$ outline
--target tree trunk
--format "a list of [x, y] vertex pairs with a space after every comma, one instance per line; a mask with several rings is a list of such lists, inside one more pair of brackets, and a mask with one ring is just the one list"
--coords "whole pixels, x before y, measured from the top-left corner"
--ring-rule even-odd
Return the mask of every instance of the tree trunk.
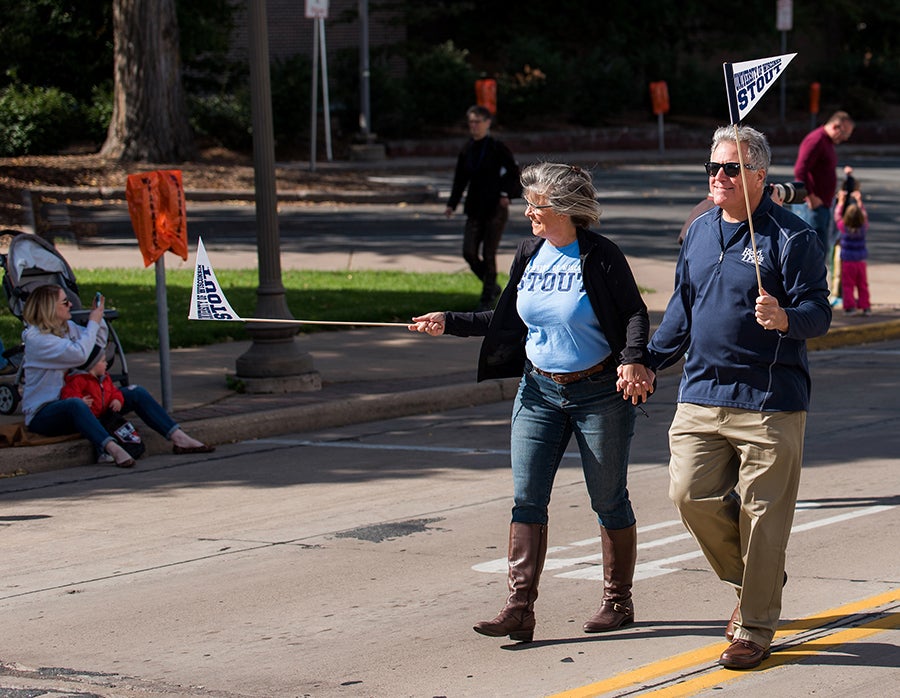
[[195, 152], [181, 79], [178, 27], [174, 0], [113, 0], [114, 56], [114, 98], [113, 113], [106, 140], [100, 152], [101, 156], [124, 161], [176, 162], [192, 159]]

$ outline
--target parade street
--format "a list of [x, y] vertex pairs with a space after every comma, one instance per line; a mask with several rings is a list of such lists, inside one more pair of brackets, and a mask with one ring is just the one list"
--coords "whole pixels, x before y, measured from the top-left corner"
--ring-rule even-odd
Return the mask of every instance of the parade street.
[[558, 474], [551, 510], [549, 554], [538, 601], [535, 642], [523, 644], [476, 635], [471, 624], [494, 615], [505, 601], [505, 552], [511, 488], [508, 466], [508, 403], [223, 445], [214, 454], [183, 459], [154, 455], [131, 472], [91, 466], [0, 480], [0, 529], [4, 538], [0, 615], [0, 696], [202, 697], [343, 696], [670, 696], [717, 690], [743, 696], [880, 696], [890, 692], [900, 665], [900, 550], [895, 542], [900, 519], [900, 393], [896, 369], [900, 341], [815, 352], [811, 357], [814, 385], [801, 490], [788, 553], [783, 619], [772, 657], [752, 672], [727, 671], [716, 665], [735, 594], [716, 579], [667, 499], [667, 428], [673, 413], [678, 372], [662, 374], [658, 391], [638, 420], [628, 483], [639, 525], [635, 624], [615, 633], [585, 636], [580, 625], [598, 606], [602, 586], [598, 535], [574, 452]]

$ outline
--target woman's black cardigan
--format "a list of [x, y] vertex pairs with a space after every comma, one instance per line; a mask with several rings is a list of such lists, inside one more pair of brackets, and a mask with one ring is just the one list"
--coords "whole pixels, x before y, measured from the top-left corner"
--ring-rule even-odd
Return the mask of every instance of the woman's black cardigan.
[[[577, 235], [584, 287], [617, 364], [635, 363], [648, 365], [649, 315], [624, 254], [611, 240], [590, 230], [578, 228]], [[479, 358], [477, 380], [522, 376], [526, 359], [525, 344], [527, 329], [517, 312], [517, 289], [528, 262], [544, 242], [542, 238], [530, 237], [519, 243], [510, 271], [510, 279], [499, 300], [495, 310], [482, 312], [445, 312], [445, 333], [457, 336], [484, 336]]]

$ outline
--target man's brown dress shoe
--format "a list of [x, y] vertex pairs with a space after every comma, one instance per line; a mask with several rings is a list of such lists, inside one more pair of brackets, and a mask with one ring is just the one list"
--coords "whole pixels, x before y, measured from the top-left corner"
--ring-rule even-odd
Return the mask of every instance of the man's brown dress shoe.
[[719, 659], [718, 663], [726, 668], [735, 669], [751, 669], [756, 667], [764, 660], [770, 656], [771, 652], [770, 648], [764, 648], [749, 640], [735, 639], [722, 654]]

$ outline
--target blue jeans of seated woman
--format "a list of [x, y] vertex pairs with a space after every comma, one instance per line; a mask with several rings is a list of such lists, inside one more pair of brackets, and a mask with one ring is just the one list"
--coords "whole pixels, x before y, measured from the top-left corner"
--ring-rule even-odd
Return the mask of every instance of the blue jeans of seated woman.
[[[50, 436], [79, 433], [92, 442], [99, 452], [104, 451], [107, 443], [114, 440], [93, 414], [85, 402], [79, 398], [69, 398], [51, 402], [44, 406], [33, 416], [28, 428], [34, 433]], [[179, 426], [156, 401], [148, 391], [140, 386], [133, 385], [120, 388], [124, 399], [121, 415], [133, 411], [150, 427], [168, 439]]]
[[631, 438], [634, 432], [635, 407], [615, 390], [616, 371], [608, 370], [573, 383], [561, 385], [530, 370], [529, 366], [520, 383], [512, 414], [511, 453], [514, 494], [512, 522], [546, 524], [552, 487], [559, 465], [573, 433], [580, 451], [585, 480], [592, 506], [601, 526], [611, 529], [626, 528], [636, 523], [627, 490], [627, 468]]

